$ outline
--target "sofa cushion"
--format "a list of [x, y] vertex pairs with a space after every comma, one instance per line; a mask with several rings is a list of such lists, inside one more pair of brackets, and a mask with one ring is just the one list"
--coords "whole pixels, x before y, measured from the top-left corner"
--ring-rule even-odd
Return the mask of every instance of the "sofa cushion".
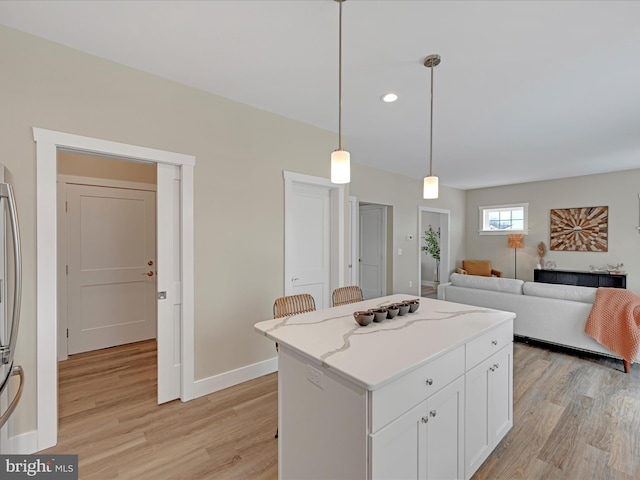
[[517, 294], [522, 294], [522, 290], [524, 282], [523, 280], [495, 277], [487, 277], [471, 275], [464, 275], [455, 273], [450, 275], [451, 284], [455, 286], [510, 293]]
[[577, 301], [585, 303], [594, 303], [597, 289], [590, 287], [567, 285], [542, 283], [538, 282], [526, 282], [523, 287], [523, 293], [526, 295], [551, 298], [573, 301]]

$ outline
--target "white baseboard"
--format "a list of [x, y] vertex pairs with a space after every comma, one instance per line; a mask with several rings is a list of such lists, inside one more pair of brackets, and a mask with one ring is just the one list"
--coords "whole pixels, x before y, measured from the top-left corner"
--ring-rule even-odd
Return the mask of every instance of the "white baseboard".
[[3, 445], [2, 452], [4, 454], [15, 454], [24, 455], [36, 453], [38, 451], [37, 444], [37, 430], [33, 430], [28, 432], [11, 437], [8, 437], [8, 441], [6, 445]]
[[235, 385], [272, 373], [278, 370], [278, 361], [277, 356], [267, 360], [243, 367], [206, 378], [194, 381], [194, 399]]

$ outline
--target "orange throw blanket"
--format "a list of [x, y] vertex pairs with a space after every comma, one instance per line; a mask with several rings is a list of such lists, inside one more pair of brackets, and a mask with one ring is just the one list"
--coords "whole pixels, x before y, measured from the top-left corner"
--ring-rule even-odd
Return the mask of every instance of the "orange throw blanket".
[[597, 288], [596, 297], [585, 327], [585, 332], [617, 355], [631, 363], [636, 357], [640, 348], [640, 297], [634, 293], [625, 289], [611, 288], [602, 288]]

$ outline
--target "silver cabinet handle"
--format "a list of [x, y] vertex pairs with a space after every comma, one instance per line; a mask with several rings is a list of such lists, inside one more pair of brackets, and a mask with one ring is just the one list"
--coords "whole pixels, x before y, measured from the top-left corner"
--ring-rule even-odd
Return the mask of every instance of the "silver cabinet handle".
[[428, 423], [428, 418], [427, 416], [423, 416], [421, 420], [423, 424], [424, 423]]
[[432, 417], [436, 417], [437, 412], [435, 411], [437, 410], [431, 410], [430, 412], [430, 416]]
[[292, 282], [296, 281], [300, 279], [299, 277], [292, 277], [291, 280]]
[[496, 340], [492, 340], [491, 344], [492, 343], [493, 346], [494, 344], [494, 346], [498, 344], [498, 341]]
[[433, 384], [433, 380], [431, 379], [427, 379], [426, 381], [426, 385], [431, 386]]

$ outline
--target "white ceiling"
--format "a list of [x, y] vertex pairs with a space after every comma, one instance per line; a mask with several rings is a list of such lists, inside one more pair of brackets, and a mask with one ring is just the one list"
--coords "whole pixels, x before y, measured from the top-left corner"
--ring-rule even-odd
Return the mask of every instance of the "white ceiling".
[[[430, 70], [422, 65], [424, 57], [437, 52], [443, 61], [434, 71], [434, 173], [444, 185], [466, 189], [637, 168], [640, 162], [640, 1], [490, 1], [350, 0], [343, 4], [343, 134], [353, 162], [420, 178], [428, 171]], [[0, 23], [105, 58], [337, 133], [338, 2], [330, 0], [218, 0], [208, 1], [0, 1]], [[395, 104], [383, 104], [378, 97], [391, 90], [401, 97]]]

